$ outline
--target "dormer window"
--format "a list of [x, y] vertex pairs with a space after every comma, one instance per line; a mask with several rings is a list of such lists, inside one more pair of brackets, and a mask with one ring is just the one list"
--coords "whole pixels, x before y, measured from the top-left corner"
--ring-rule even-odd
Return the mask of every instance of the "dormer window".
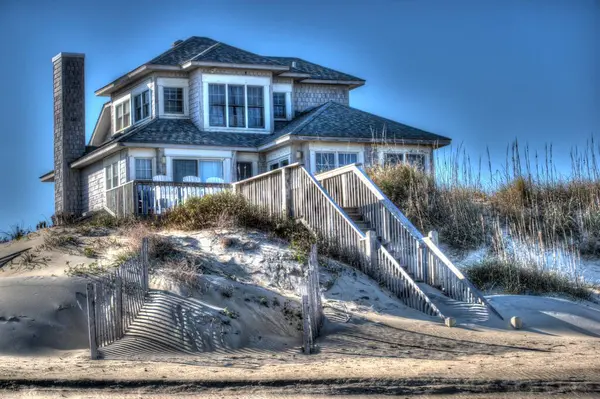
[[274, 119], [279, 119], [283, 120], [287, 119], [286, 95], [287, 93], [279, 92], [273, 92]]
[[229, 84], [208, 84], [208, 91], [209, 115], [209, 126], [214, 127], [247, 128], [254, 128], [263, 129], [265, 126], [265, 115], [264, 86], [243, 85]]
[[150, 116], [150, 90], [146, 90], [141, 93], [134, 96], [134, 110], [135, 122], [138, 122], [147, 118]]
[[122, 130], [130, 126], [131, 124], [130, 99], [128, 99], [115, 105], [115, 132]]
[[168, 114], [183, 114], [184, 112], [183, 87], [164, 87], [163, 91], [164, 95], [164, 112]]

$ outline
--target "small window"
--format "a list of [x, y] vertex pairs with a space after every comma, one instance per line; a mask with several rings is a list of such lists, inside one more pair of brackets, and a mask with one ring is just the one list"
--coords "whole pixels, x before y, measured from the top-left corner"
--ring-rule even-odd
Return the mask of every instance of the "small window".
[[335, 152], [328, 153], [322, 152], [316, 152], [316, 172], [318, 173], [332, 169], [336, 168], [335, 161]]
[[248, 128], [264, 128], [264, 109], [263, 91], [264, 91], [262, 86], [247, 86], [248, 112]]
[[286, 95], [287, 94], [279, 92], [273, 92], [274, 119], [287, 119]]
[[283, 167], [289, 165], [290, 162], [288, 157], [284, 158], [282, 158], [269, 164], [269, 169], [270, 171], [275, 170], [281, 167]]
[[105, 167], [106, 190], [109, 190], [118, 187], [119, 183], [119, 162], [114, 163], [109, 165]]
[[185, 159], [183, 160], [173, 160], [173, 178], [174, 182], [183, 182], [183, 178], [187, 176], [198, 176], [198, 164], [197, 160], [189, 160]]
[[245, 105], [244, 86], [240, 85], [228, 85], [228, 101], [229, 109], [228, 113], [229, 127], [246, 127], [245, 118]]
[[213, 183], [224, 183], [223, 172], [223, 162], [219, 160], [200, 160], [200, 176], [202, 182]]
[[177, 87], [164, 87], [164, 112], [168, 114], [184, 114], [183, 88]]
[[385, 153], [384, 156], [384, 165], [398, 165], [404, 163], [404, 154], [402, 153]]
[[152, 159], [135, 158], [135, 178], [139, 180], [152, 180]]
[[358, 154], [356, 153], [338, 153], [338, 167], [339, 167], [352, 164], [358, 162]]
[[217, 84], [211, 84], [208, 86], [209, 90], [209, 126], [226, 126], [225, 112], [226, 106], [225, 89], [225, 85]]
[[237, 180], [240, 181], [252, 177], [252, 163], [250, 162], [237, 162]]
[[130, 126], [131, 122], [130, 107], [130, 101], [128, 100], [123, 102], [116, 105], [115, 108], [115, 132], [122, 130]]
[[147, 90], [139, 94], [134, 97], [134, 110], [135, 122], [138, 122], [147, 118], [150, 116], [150, 92], [151, 91]]
[[412, 166], [418, 170], [423, 171], [425, 170], [425, 155], [423, 154], [407, 154], [407, 162]]

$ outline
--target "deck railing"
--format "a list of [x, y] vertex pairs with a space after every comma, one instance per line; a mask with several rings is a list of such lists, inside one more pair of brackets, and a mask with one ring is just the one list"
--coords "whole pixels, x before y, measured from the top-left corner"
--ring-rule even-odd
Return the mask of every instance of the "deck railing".
[[213, 194], [230, 189], [231, 184], [215, 183], [185, 183], [142, 181], [135, 180], [107, 191], [106, 194], [106, 209], [114, 216], [120, 217], [132, 215], [157, 215], [182, 204], [190, 198], [195, 197], [202, 197], [209, 194]]
[[449, 259], [442, 253], [434, 239], [424, 237], [406, 217], [373, 182], [358, 165], [353, 164], [314, 176], [330, 194], [333, 199], [344, 207], [353, 207], [358, 208], [364, 219], [374, 228], [383, 245], [389, 252], [391, 256], [399, 261], [414, 278], [442, 290], [453, 299], [470, 303], [479, 303], [485, 306], [501, 318], [502, 317]]
[[361, 267], [366, 267], [366, 261], [371, 253], [366, 234], [359, 229], [343, 210], [327, 193], [309, 172], [301, 164], [297, 163], [232, 184], [234, 191], [240, 193], [252, 204], [262, 207], [272, 216], [292, 217], [304, 223], [323, 240], [328, 244], [334, 246], [342, 253], [358, 260]]

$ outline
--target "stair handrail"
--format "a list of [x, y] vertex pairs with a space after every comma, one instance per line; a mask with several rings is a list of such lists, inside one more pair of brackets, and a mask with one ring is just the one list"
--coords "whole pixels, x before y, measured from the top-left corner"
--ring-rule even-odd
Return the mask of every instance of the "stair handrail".
[[379, 246], [378, 250], [391, 262], [394, 267], [404, 278], [409, 284], [411, 289], [416, 293], [420, 300], [426, 303], [433, 311], [436, 314], [444, 321], [446, 317], [439, 309], [429, 298], [412, 278], [389, 252], [384, 246]]
[[400, 210], [381, 190], [371, 179], [359, 165], [358, 163], [354, 163], [322, 173], [315, 176], [317, 180], [321, 181], [335, 176], [342, 175], [349, 172], [353, 172], [380, 201], [392, 216], [396, 218], [415, 240], [425, 245], [437, 259], [443, 263], [472, 293], [475, 298], [482, 304], [503, 320], [503, 318], [500, 314], [485, 298], [481, 293], [464, 275], [442, 252], [432, 240], [425, 237], [423, 235]]

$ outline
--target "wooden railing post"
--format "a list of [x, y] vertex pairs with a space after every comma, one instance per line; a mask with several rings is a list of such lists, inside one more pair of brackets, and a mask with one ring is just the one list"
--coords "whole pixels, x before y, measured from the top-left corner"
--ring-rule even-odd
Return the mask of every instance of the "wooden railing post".
[[123, 336], [124, 332], [123, 321], [123, 312], [122, 289], [122, 281], [121, 277], [117, 275], [115, 278], [115, 298], [116, 318], [115, 322], [116, 326], [115, 328], [119, 336], [119, 338]]
[[86, 289], [87, 298], [88, 316], [89, 343], [90, 347], [90, 356], [92, 360], [98, 359], [98, 350], [96, 328], [95, 296], [95, 288], [93, 283], [88, 283]]
[[149, 289], [149, 282], [148, 259], [148, 238], [146, 237], [142, 239], [141, 259], [142, 263], [143, 283], [143, 287], [144, 293], [147, 293]]
[[281, 205], [282, 213], [285, 218], [289, 217], [289, 210], [288, 203], [290, 195], [290, 186], [287, 177], [289, 173], [286, 168], [281, 168], [281, 176], [282, 182], [281, 180], [282, 194], [282, 203]]
[[378, 269], [377, 254], [377, 247], [378, 245], [376, 232], [372, 230], [366, 230], [365, 251], [365, 256], [368, 263], [368, 267], [369, 267], [372, 273], [377, 273]]

